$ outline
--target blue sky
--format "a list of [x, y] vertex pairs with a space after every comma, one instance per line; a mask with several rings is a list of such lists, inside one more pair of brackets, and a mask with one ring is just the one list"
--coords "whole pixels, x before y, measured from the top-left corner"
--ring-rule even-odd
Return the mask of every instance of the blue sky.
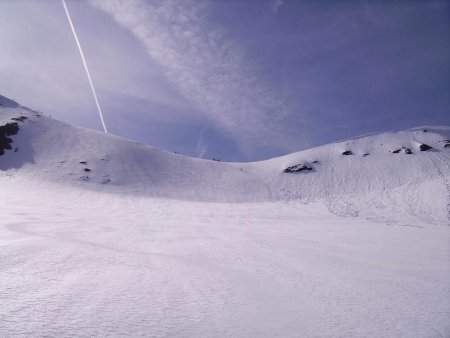
[[[109, 132], [149, 145], [198, 157], [237, 161], [259, 160], [362, 134], [420, 126], [450, 124], [450, 6], [448, 1], [385, 1], [217, 0], [168, 0], [164, 1], [116, 0], [66, 1], [89, 66]], [[60, 1], [0, 1], [0, 73], [2, 77], [0, 93], [30, 107], [77, 125], [102, 130], [96, 108], [74, 39]]]

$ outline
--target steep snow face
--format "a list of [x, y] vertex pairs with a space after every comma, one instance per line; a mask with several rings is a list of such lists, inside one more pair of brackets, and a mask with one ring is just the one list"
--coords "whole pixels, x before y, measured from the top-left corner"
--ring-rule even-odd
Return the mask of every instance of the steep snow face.
[[49, 118], [18, 105], [13, 101], [0, 97], [0, 125], [24, 115], [28, 120], [18, 122], [20, 129], [17, 135], [12, 136], [14, 147], [0, 158], [0, 171], [14, 173], [18, 179], [36, 183], [52, 182], [75, 185], [89, 189], [114, 193], [126, 193], [197, 201], [248, 202], [276, 200], [297, 200], [305, 203], [321, 199], [333, 213], [344, 216], [362, 216], [383, 221], [406, 223], [449, 224], [450, 194], [450, 140], [450, 127], [425, 127], [394, 133], [386, 133], [356, 138], [303, 151], [265, 161], [250, 163], [225, 163], [196, 159], [159, 150], [121, 138], [77, 127]]

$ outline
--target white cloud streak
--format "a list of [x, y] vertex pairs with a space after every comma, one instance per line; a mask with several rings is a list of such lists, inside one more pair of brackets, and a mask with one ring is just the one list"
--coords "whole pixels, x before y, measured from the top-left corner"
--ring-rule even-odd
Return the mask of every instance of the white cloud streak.
[[96, 93], [90, 73], [87, 64], [75, 29], [68, 9], [65, 0], [61, 0], [63, 7], [74, 37], [81, 57], [83, 65], [87, 75], [88, 79], [93, 95], [98, 111], [102, 125], [103, 128], [105, 133], [108, 133], [104, 120], [103, 116]]
[[270, 8], [273, 13], [274, 14], [276, 15], [277, 14], [279, 9], [284, 3], [284, 1], [282, 0], [271, 0], [270, 3]]
[[91, 5], [112, 15], [117, 22], [132, 32], [136, 38], [142, 42], [149, 55], [162, 66], [168, 79], [174, 84], [178, 91], [219, 128], [230, 136], [246, 151], [255, 146], [266, 146], [285, 148], [284, 126], [287, 110], [284, 104], [277, 100], [267, 85], [260, 78], [259, 74], [245, 58], [242, 50], [236, 42], [226, 36], [224, 31], [210, 23], [207, 18], [209, 2], [205, 1], [179, 0], [154, 1], [131, 0], [90, 0]]
[[209, 148], [205, 145], [204, 138], [204, 129], [203, 129], [200, 134], [197, 141], [196, 149], [196, 153], [197, 157], [201, 159], [206, 153], [208, 149]]

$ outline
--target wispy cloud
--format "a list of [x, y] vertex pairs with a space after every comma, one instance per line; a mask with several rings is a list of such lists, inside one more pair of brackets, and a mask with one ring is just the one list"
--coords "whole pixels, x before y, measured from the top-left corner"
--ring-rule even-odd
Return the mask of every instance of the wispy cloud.
[[208, 148], [205, 143], [204, 138], [204, 132], [205, 130], [203, 129], [200, 134], [197, 141], [196, 148], [196, 153], [197, 157], [201, 159], [206, 153], [208, 149]]
[[132, 32], [143, 44], [150, 56], [162, 66], [169, 80], [175, 85], [179, 92], [210, 119], [219, 129], [228, 134], [240, 144], [244, 150], [254, 146], [268, 146], [284, 148], [286, 137], [284, 129], [285, 119], [288, 114], [286, 107], [262, 80], [259, 73], [246, 58], [241, 47], [220, 28], [210, 23], [207, 17], [209, 3], [205, 1], [181, 0], [152, 1], [132, 0], [91, 0], [92, 5], [112, 15], [117, 22]]
[[277, 14], [280, 7], [284, 4], [284, 0], [270, 0], [270, 7], [271, 11], [275, 14]]

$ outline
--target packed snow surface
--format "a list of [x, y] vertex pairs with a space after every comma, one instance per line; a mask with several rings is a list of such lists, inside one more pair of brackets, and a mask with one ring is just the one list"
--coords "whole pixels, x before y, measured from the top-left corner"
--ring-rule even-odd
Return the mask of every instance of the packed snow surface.
[[[424, 127], [406, 131], [360, 137], [256, 163], [224, 163], [195, 159], [162, 151], [127, 140], [72, 126], [38, 114], [0, 96], [0, 126], [14, 122], [19, 126], [18, 134], [9, 136], [13, 145], [0, 158], [0, 336], [5, 337], [125, 337], [448, 337], [450, 333], [450, 244], [449, 210], [450, 204], [449, 127]], [[432, 148], [420, 151], [423, 143]], [[304, 166], [312, 169], [295, 171]]]

